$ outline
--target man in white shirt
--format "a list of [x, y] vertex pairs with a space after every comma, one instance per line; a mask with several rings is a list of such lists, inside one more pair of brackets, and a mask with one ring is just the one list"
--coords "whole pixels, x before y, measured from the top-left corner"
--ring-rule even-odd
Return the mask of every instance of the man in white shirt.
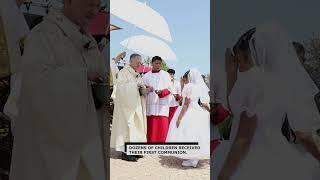
[[169, 69], [167, 72], [170, 74], [172, 87], [172, 94], [170, 103], [169, 116], [168, 121], [169, 119], [169, 125], [176, 111], [179, 106], [179, 102], [181, 99], [182, 98], [181, 93], [181, 85], [179, 81], [175, 80], [174, 75], [175, 77], [175, 70], [173, 69]]
[[143, 78], [145, 85], [154, 90], [148, 94], [146, 100], [147, 129], [147, 142], [155, 142], [160, 143], [165, 142], [169, 126], [169, 119], [168, 121], [169, 114], [169, 110], [170, 98], [172, 89], [171, 80], [169, 73], [165, 71], [161, 70], [162, 62], [162, 58], [158, 56], [152, 57], [152, 71], [145, 74]]
[[122, 59], [126, 57], [126, 52], [122, 52], [119, 54], [114, 58], [113, 57], [110, 63], [110, 67], [112, 75], [112, 80], [114, 83], [117, 78], [117, 74], [119, 73], [119, 69], [117, 65], [118, 62]]

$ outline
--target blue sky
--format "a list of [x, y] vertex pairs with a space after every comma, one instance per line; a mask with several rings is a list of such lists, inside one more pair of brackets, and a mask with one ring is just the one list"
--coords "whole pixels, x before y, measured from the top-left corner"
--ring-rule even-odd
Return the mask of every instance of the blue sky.
[[[204, 74], [210, 73], [210, 0], [193, 1], [189, 0], [146, 0], [147, 4], [161, 14], [166, 20], [169, 25], [173, 41], [174, 42], [166, 42], [173, 50], [176, 53], [177, 59], [176, 61], [167, 61], [168, 66], [175, 69], [177, 77], [181, 76], [186, 71], [191, 68], [196, 68]], [[132, 34], [134, 26], [112, 15], [111, 18], [111, 23], [121, 27], [125, 29], [118, 31], [111, 32], [111, 44], [110, 48], [112, 57], [116, 56], [116, 54], [125, 50], [119, 43], [130, 36], [139, 35], [143, 35], [154, 36], [138, 28], [136, 28]]]

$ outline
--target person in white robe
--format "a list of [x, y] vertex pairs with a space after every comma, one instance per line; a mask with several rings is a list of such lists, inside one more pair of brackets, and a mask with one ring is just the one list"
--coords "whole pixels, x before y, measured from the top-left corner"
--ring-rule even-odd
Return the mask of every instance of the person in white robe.
[[[21, 62], [21, 58], [23, 51], [23, 42], [29, 32], [29, 28], [23, 15], [19, 8], [23, 1], [21, 0], [18, 1], [14, 0], [4, 0], [0, 2], [0, 19], [3, 28], [0, 33], [4, 33], [7, 44], [9, 58], [6, 76], [10, 76], [10, 94], [8, 99], [5, 105], [3, 110], [6, 115], [10, 117], [11, 123], [11, 127], [13, 133], [14, 130], [14, 125], [16, 120], [18, 116], [19, 111], [17, 107], [17, 104], [20, 93], [21, 79], [20, 68]], [[0, 60], [3, 61], [4, 59]]]
[[[111, 137], [111, 141], [110, 146], [117, 151], [122, 152], [122, 159], [128, 161], [138, 161], [136, 160], [142, 156], [134, 156], [126, 155], [125, 147], [125, 143], [134, 142], [147, 142], [147, 125], [146, 116], [145, 97], [150, 90], [145, 87], [143, 80], [141, 76], [137, 71], [141, 63], [141, 56], [137, 54], [132, 54], [129, 61], [131, 62], [127, 65], [119, 72], [118, 77], [114, 86], [112, 97], [114, 101], [114, 109], [112, 125]], [[141, 91], [144, 89], [146, 91]]]
[[172, 90], [172, 96], [170, 96], [171, 100], [170, 101], [169, 118], [169, 125], [170, 127], [170, 123], [175, 113], [179, 106], [179, 102], [181, 99], [182, 98], [181, 93], [181, 83], [175, 79], [175, 70], [173, 69], [168, 69], [168, 71], [167, 71], [170, 75], [171, 76]]
[[158, 56], [154, 56], [152, 59], [152, 71], [150, 71], [143, 76], [144, 83], [147, 87], [151, 87], [154, 91], [148, 94], [146, 100], [147, 105], [146, 109], [147, 117], [147, 142], [165, 143], [167, 135], [169, 126], [169, 113], [170, 99], [172, 88], [171, 79], [169, 73], [165, 71], [161, 70], [162, 58]]
[[[228, 151], [225, 151], [232, 145], [232, 141], [223, 138], [222, 134], [220, 132], [218, 125], [214, 125], [212, 121], [211, 123], [211, 142], [213, 146], [214, 149], [212, 149], [211, 159], [212, 175], [213, 179], [217, 179], [219, 173], [217, 173], [222, 167], [226, 157], [227, 157]], [[229, 84], [227, 81], [227, 72], [229, 72], [230, 67], [230, 63], [219, 63], [215, 64], [212, 87], [212, 91], [213, 101], [214, 106], [221, 105], [224, 109], [228, 110], [227, 93], [227, 84]], [[226, 57], [226, 61], [229, 61], [228, 57]]]
[[[229, 152], [221, 170], [215, 173], [219, 173], [218, 180], [241, 179], [258, 179], [262, 180], [279, 179], [291, 179], [295, 180], [306, 179], [310, 180], [318, 179], [320, 155], [320, 151], [315, 142], [319, 137], [315, 135], [315, 130], [319, 128], [319, 124], [320, 115], [312, 98], [318, 90], [306, 72], [301, 65], [292, 45], [283, 31], [276, 23], [265, 23], [256, 28], [252, 28], [241, 37], [233, 49], [235, 59], [239, 64], [236, 81], [229, 97], [230, 106], [235, 118], [233, 124], [231, 136], [233, 143], [229, 149], [224, 150]], [[281, 130], [284, 125], [285, 115], [289, 118], [291, 129], [288, 134], [296, 137], [296, 141], [291, 141]]]
[[36, 26], [26, 39], [22, 65], [21, 95], [19, 99], [19, 115], [16, 125], [10, 177], [11, 180], [42, 180], [46, 179], [59, 180], [95, 180], [108, 179], [105, 175], [102, 141], [100, 130], [91, 87], [92, 81], [99, 82], [100, 78], [105, 79], [104, 62], [94, 38], [87, 31], [87, 26], [99, 9], [100, 0], [65, 0], [63, 12], [52, 12], [44, 18], [43, 22]]
[[204, 159], [210, 159], [210, 127], [209, 100], [210, 102], [209, 93], [209, 89], [205, 83], [199, 71], [195, 69], [192, 69], [184, 75], [186, 82], [182, 91], [183, 101], [183, 106], [179, 107], [176, 113], [173, 117], [172, 122], [170, 125], [166, 142], [197, 142], [200, 147], [200, 149], [185, 155], [174, 155], [176, 156], [185, 159], [182, 163], [182, 166], [186, 166], [197, 167], [199, 160]]
[[[119, 54], [114, 58], [112, 58], [112, 60], [110, 62], [110, 67], [112, 75], [112, 81], [110, 82], [115, 82], [117, 78], [119, 71], [119, 67], [118, 69], [117, 63], [122, 59], [126, 57], [126, 52], [123, 52]], [[113, 83], [112, 84], [113, 86]]]

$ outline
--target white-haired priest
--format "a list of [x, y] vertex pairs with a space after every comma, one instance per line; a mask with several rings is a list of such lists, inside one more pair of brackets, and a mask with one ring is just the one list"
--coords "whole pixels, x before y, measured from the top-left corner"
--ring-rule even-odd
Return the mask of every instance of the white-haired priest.
[[145, 97], [152, 89], [146, 87], [141, 76], [138, 71], [138, 69], [141, 64], [141, 56], [138, 54], [131, 54], [129, 65], [126, 65], [118, 74], [118, 76], [115, 82], [112, 97], [114, 101], [114, 109], [112, 125], [111, 136], [111, 148], [115, 148], [116, 151], [122, 152], [122, 159], [128, 161], [136, 161], [143, 156], [135, 156], [127, 155], [125, 151], [125, 143], [132, 142], [146, 142], [147, 126], [145, 108]]

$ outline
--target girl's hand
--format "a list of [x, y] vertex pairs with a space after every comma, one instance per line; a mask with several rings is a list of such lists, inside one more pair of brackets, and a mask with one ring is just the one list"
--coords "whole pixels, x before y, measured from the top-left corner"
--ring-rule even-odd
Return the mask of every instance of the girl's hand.
[[176, 123], [177, 128], [179, 128], [181, 121], [181, 117], [179, 116]]

